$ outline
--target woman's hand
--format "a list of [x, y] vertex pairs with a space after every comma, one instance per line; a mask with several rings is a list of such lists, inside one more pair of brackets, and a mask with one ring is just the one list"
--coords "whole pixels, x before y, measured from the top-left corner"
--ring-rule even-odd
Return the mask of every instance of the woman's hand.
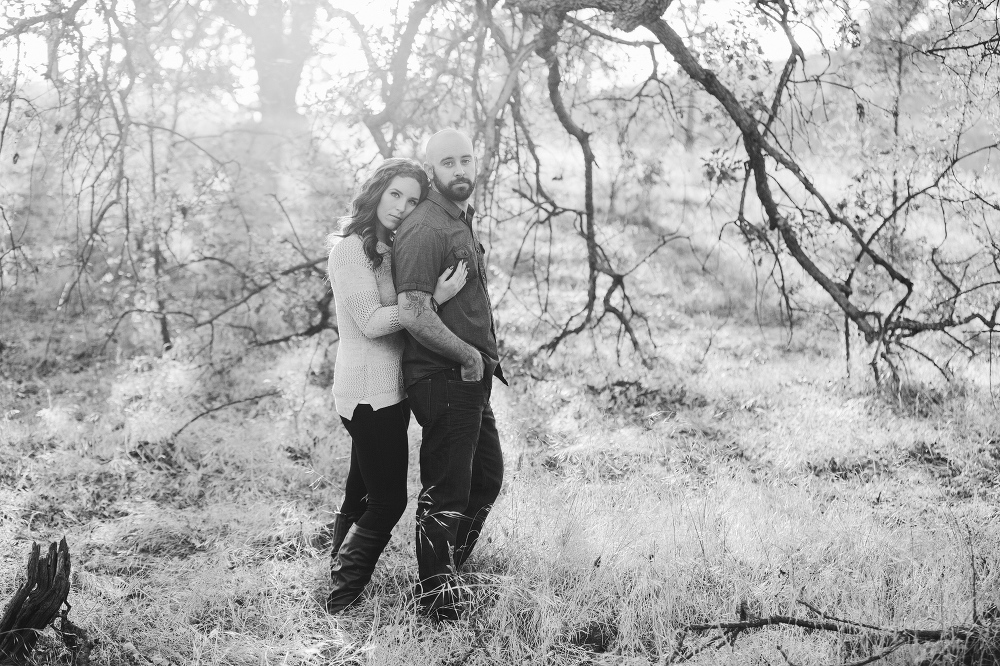
[[454, 297], [464, 286], [467, 280], [468, 270], [466, 261], [462, 259], [453, 270], [447, 268], [438, 279], [436, 288], [432, 298], [440, 305]]

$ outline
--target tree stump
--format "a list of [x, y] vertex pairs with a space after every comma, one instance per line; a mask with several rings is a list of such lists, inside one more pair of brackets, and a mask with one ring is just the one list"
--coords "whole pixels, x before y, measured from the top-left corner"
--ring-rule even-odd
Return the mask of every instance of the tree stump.
[[66, 604], [70, 587], [70, 557], [67, 543], [64, 537], [58, 544], [50, 543], [46, 557], [40, 558], [40, 546], [33, 542], [27, 566], [27, 578], [8, 603], [0, 621], [0, 664], [27, 664], [41, 633], [58, 615], [61, 607]]

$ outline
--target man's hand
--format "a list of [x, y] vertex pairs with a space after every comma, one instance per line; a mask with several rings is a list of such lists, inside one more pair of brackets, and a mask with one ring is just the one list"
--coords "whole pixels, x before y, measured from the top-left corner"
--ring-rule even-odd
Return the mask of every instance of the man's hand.
[[470, 382], [476, 381], [477, 382], [482, 380], [484, 375], [485, 369], [483, 360], [481, 355], [476, 349], [476, 353], [469, 358], [467, 362], [463, 362], [461, 366], [461, 377], [463, 381]]

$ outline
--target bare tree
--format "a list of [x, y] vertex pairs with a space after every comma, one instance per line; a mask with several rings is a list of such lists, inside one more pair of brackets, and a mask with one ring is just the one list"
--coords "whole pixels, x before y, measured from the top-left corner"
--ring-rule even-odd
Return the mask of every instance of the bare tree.
[[[821, 120], [804, 106], [798, 94], [804, 89], [842, 83], [831, 77], [809, 75], [804, 68], [805, 53], [796, 40], [793, 26], [800, 22], [793, 7], [783, 0], [754, 2], [755, 13], [785, 34], [791, 52], [781, 72], [770, 82], [768, 96], [752, 93], [742, 98], [717, 73], [705, 66], [663, 16], [670, 1], [524, 0], [514, 4], [523, 14], [537, 18], [550, 46], [539, 54], [557, 65], [551, 44], [574, 28], [573, 12], [586, 12], [591, 21], [608, 21], [612, 26], [628, 32], [642, 26], [651, 33], [684, 72], [717, 102], [739, 135], [746, 172], [734, 222], [750, 241], [777, 257], [787, 256], [817, 285], [874, 347], [873, 368], [879, 373], [878, 361], [885, 361], [896, 376], [892, 353], [906, 348], [935, 363], [931, 355], [915, 346], [912, 339], [934, 331], [974, 354], [972, 342], [983, 330], [994, 331], [1000, 306], [997, 246], [986, 222], [999, 207], [989, 191], [961, 168], [976, 156], [994, 153], [998, 144], [987, 141], [971, 147], [961, 140], [969, 126], [960, 119], [950, 136], [951, 147], [917, 161], [906, 182], [890, 189], [888, 206], [874, 206], [849, 217], [842, 193], [824, 186], [809, 172], [810, 136]], [[880, 234], [904, 211], [920, 206], [939, 210], [929, 218], [947, 236], [957, 225], [977, 240], [965, 255], [950, 255], [944, 241], [929, 247], [922, 257], [895, 258]], [[836, 261], [840, 248], [855, 248], [857, 260], [870, 266], [877, 284], [865, 294], [852, 287], [857, 271]], [[937, 69], [937, 77], [955, 76], [968, 83], [984, 80], [968, 58]], [[590, 162], [584, 133], [567, 121], [565, 130], [580, 140], [586, 163]], [[960, 116], [990, 97], [961, 100], [956, 111]], [[915, 4], [897, 36], [902, 36], [919, 7]], [[939, 36], [935, 53], [939, 54], [952, 36]], [[815, 243], [817, 236], [836, 236], [833, 242]], [[557, 71], [550, 64], [550, 82], [559, 80]], [[790, 293], [782, 288], [785, 303], [792, 309]], [[898, 121], [898, 100], [889, 112]], [[913, 47], [895, 46], [897, 55]], [[971, 51], [966, 47], [958, 51], [960, 59]], [[552, 101], [560, 115], [558, 98]]]
[[260, 107], [263, 119], [268, 124], [286, 122], [299, 117], [296, 96], [299, 89], [304, 65], [313, 53], [312, 39], [320, 0], [292, 0], [286, 3], [279, 0], [259, 0], [253, 4], [240, 0], [215, 0], [209, 8], [241, 31], [248, 39], [251, 47], [258, 79]]
[[[0, 26], [0, 45], [44, 36], [51, 54], [41, 73], [5, 64], [0, 162], [43, 158], [60, 171], [23, 170], [26, 180], [50, 188], [58, 179], [63, 207], [53, 216], [49, 199], [22, 197], [2, 208], [5, 228], [0, 264], [10, 276], [34, 260], [28, 249], [46, 232], [59, 239], [60, 256], [37, 270], [60, 276], [62, 311], [96, 308], [108, 337], [141, 328], [165, 348], [193, 335], [207, 349], [224, 334], [251, 344], [271, 344], [335, 327], [317, 241], [350, 194], [355, 172], [382, 155], [414, 154], [426, 134], [449, 124], [470, 128], [483, 148], [477, 204], [484, 228], [521, 237], [500, 292], [534, 308], [545, 351], [586, 330], [604, 328], [641, 353], [657, 343], [630, 286], [638, 268], [681, 233], [618, 215], [620, 202], [666, 186], [658, 178], [666, 153], [696, 149], [691, 106], [698, 99], [700, 135], [716, 143], [703, 161], [717, 198], [752, 255], [773, 265], [768, 275], [790, 324], [804, 310], [842, 314], [844, 333], [859, 331], [871, 346], [875, 372], [895, 374], [900, 352], [909, 351], [949, 371], [941, 343], [975, 356], [1000, 312], [1000, 253], [990, 221], [999, 209], [993, 182], [974, 171], [998, 149], [982, 130], [997, 89], [987, 71], [997, 50], [995, 2], [941, 8], [914, 0], [875, 4], [870, 19], [844, 15], [838, 3], [819, 0], [798, 9], [784, 0], [757, 0], [734, 7], [731, 20], [719, 22], [694, 1], [675, 11], [671, 0], [516, 0], [507, 3], [419, 0], [398, 9], [393, 25], [366, 27], [354, 13], [313, 0], [143, 2], [128, 8], [107, 0], [81, 1]], [[331, 36], [359, 51], [366, 66], [343, 76], [322, 100], [301, 98], [301, 82]], [[579, 294], [557, 305], [549, 299], [554, 239], [571, 224], [577, 235], [572, 251], [587, 273]], [[263, 125], [298, 126], [303, 142], [276, 141], [295, 159], [273, 162], [246, 151]], [[807, 57], [798, 40], [817, 18], [842, 13], [841, 45]], [[256, 103], [234, 104], [243, 91], [227, 55], [244, 49], [252, 56], [258, 82]], [[784, 35], [789, 57], [776, 68], [756, 46], [753, 25]], [[619, 252], [612, 231], [640, 223], [653, 234], [639, 252]], [[579, 182], [569, 182], [546, 157], [556, 143], [578, 164]], [[922, 90], [948, 91], [918, 106], [939, 124], [908, 122]], [[512, 276], [527, 265], [537, 290], [511, 295]], [[621, 53], [646, 66], [646, 77], [625, 82]], [[49, 98], [19, 94], [28, 85], [50, 85]], [[664, 144], [655, 155], [644, 142], [652, 130]], [[306, 180], [281, 185], [297, 172]]]

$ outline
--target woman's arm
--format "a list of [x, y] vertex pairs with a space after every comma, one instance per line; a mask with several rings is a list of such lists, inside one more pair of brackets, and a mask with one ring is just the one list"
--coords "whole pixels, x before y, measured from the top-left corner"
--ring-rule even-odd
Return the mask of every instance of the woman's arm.
[[339, 302], [345, 304], [349, 315], [367, 338], [376, 338], [403, 330], [399, 320], [397, 304], [382, 305], [376, 279], [370, 263], [364, 255], [356, 256], [337, 256], [331, 252], [329, 263], [329, 272], [332, 284], [339, 297]]

